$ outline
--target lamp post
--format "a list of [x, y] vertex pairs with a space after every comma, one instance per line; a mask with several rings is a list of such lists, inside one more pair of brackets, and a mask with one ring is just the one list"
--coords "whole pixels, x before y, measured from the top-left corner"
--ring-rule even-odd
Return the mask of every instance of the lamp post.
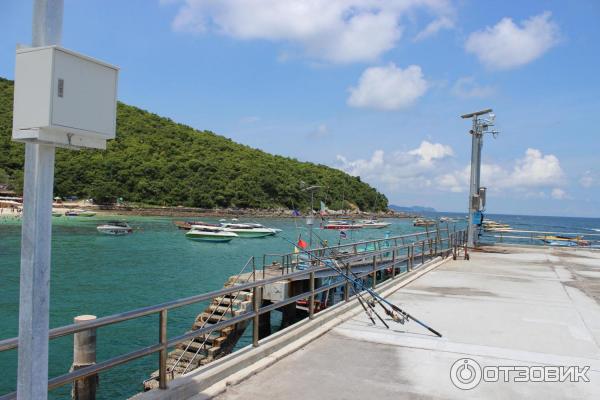
[[[54, 173], [55, 145], [29, 142], [25, 146], [21, 259], [19, 321], [19, 338], [17, 392], [17, 399], [46, 399], [48, 387], [48, 348], [51, 251], [53, 181]], [[60, 44], [61, 40], [63, 8], [63, 0], [35, 0], [33, 9], [32, 30], [32, 46], [37, 47]]]
[[312, 248], [313, 233], [314, 217], [314, 191], [323, 187], [324, 186], [316, 185], [312, 185], [302, 190], [307, 191], [309, 191], [311, 195], [311, 207], [310, 214], [307, 218], [307, 224], [309, 227], [309, 248]]
[[[477, 226], [481, 225], [482, 219], [481, 212], [484, 208], [485, 196], [484, 198], [485, 189], [480, 187], [481, 163], [481, 154], [484, 133], [488, 131], [490, 127], [494, 126], [495, 116], [490, 108], [484, 110], [460, 116], [464, 119], [472, 118], [472, 127], [469, 133], [472, 135], [471, 166], [469, 190], [467, 242], [468, 247], [474, 247], [477, 242]], [[496, 131], [490, 131], [495, 136], [498, 132]], [[481, 117], [486, 115], [487, 118]]]

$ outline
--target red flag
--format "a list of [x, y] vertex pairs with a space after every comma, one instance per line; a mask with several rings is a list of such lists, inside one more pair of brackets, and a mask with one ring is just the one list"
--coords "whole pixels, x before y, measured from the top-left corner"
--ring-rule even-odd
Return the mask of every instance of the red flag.
[[309, 245], [306, 242], [301, 239], [301, 237], [300, 235], [297, 244], [297, 246], [302, 249], [304, 249]]

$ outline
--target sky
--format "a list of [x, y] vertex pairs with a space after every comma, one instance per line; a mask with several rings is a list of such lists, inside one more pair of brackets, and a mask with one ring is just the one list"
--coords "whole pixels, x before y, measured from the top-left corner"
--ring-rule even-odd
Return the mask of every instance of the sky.
[[[600, 138], [595, 119], [600, 113], [600, 51], [600, 2], [593, 0], [561, 1], [385, 0], [65, 0], [62, 46], [119, 66], [119, 100], [203, 130], [207, 129], [253, 147], [302, 160], [328, 165], [358, 176], [386, 194], [391, 204], [430, 206], [443, 211], [466, 211], [471, 143], [470, 122], [459, 115], [493, 107], [498, 137], [486, 134], [483, 147], [482, 186], [488, 187], [487, 212], [496, 213], [600, 217]], [[31, 43], [32, 0], [0, 0], [0, 76], [13, 79], [15, 45]]]

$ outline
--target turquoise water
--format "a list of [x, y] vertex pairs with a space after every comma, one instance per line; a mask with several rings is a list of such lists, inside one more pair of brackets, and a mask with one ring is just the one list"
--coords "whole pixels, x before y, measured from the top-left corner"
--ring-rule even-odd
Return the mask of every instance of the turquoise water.
[[[50, 325], [56, 327], [71, 323], [74, 316], [85, 314], [104, 316], [221, 288], [226, 278], [237, 273], [251, 256], [257, 256], [260, 261], [264, 253], [288, 253], [293, 248], [283, 237], [296, 241], [299, 234], [308, 241], [308, 233], [302, 219], [258, 219], [259, 223], [284, 230], [280, 236], [257, 239], [238, 239], [225, 244], [196, 242], [185, 239], [184, 234], [173, 225], [172, 218], [126, 217], [136, 231], [130, 236], [115, 237], [100, 235], [94, 228], [108, 218], [74, 218], [61, 217], [53, 219], [53, 232]], [[20, 230], [19, 221], [0, 219], [0, 339], [16, 336], [18, 332], [18, 313]], [[158, 316], [150, 316], [144, 318], [100, 329], [98, 333], [98, 361], [156, 343], [158, 334]], [[125, 398], [141, 390], [141, 382], [157, 369], [157, 356], [149, 356], [100, 375], [99, 399], [112, 399]], [[597, 232], [600, 228], [600, 219], [490, 215], [491, 219], [508, 223], [518, 229], [549, 230], [567, 232]], [[50, 376], [57, 376], [69, 371], [72, 355], [72, 336], [51, 341], [49, 369]], [[412, 226], [412, 220], [388, 220], [393, 223], [389, 229], [349, 231], [348, 241], [382, 238], [388, 230], [392, 236], [421, 230]], [[204, 309], [204, 305], [199, 304], [169, 312], [169, 336], [181, 334], [189, 329], [196, 315]], [[16, 371], [16, 351], [0, 353], [0, 395], [15, 389]], [[338, 231], [314, 230], [332, 245], [338, 242]], [[51, 392], [51, 398], [68, 398], [70, 387], [63, 387]], [[249, 344], [249, 339], [246, 335], [239, 345]]]
[[[56, 327], [71, 323], [74, 316], [85, 314], [104, 316], [221, 288], [227, 277], [237, 274], [247, 260], [254, 255], [261, 261], [263, 253], [288, 253], [293, 248], [283, 237], [296, 241], [299, 234], [308, 242], [308, 233], [302, 219], [265, 219], [256, 221], [268, 226], [283, 229], [282, 235], [258, 239], [237, 239], [229, 243], [206, 243], [187, 240], [183, 233], [173, 225], [171, 218], [146, 217], [126, 217], [135, 230], [132, 235], [117, 237], [101, 235], [96, 230], [96, 226], [109, 218], [58, 217], [53, 219], [50, 325]], [[18, 335], [18, 310], [20, 243], [20, 223], [0, 219], [0, 332], [0, 340]], [[150, 316], [144, 318], [100, 329], [98, 333], [98, 361], [156, 343], [158, 332], [158, 316]], [[100, 375], [99, 399], [125, 398], [139, 391], [143, 380], [157, 368], [157, 356], [150, 356]], [[50, 350], [49, 373], [51, 377], [68, 372], [72, 357], [72, 336], [51, 341]], [[169, 336], [181, 334], [189, 329], [196, 315], [203, 310], [204, 305], [195, 305], [169, 312]], [[350, 231], [347, 241], [381, 238], [387, 232], [396, 235], [415, 231], [410, 220], [389, 220], [394, 223], [389, 229]], [[16, 373], [16, 351], [0, 353], [0, 395], [15, 389]], [[328, 240], [331, 245], [338, 242], [339, 236], [337, 231], [316, 230], [317, 234]], [[71, 388], [65, 387], [52, 391], [51, 398], [66, 398]], [[247, 335], [239, 345], [249, 344]]]

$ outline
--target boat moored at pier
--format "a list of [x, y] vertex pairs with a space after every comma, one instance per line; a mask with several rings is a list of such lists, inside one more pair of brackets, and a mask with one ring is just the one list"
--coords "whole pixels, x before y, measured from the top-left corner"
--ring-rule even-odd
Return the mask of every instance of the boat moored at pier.
[[222, 228], [218, 227], [204, 226], [198, 226], [194, 226], [185, 234], [186, 238], [197, 241], [216, 242], [228, 242], [239, 236], [236, 233], [227, 231]]

